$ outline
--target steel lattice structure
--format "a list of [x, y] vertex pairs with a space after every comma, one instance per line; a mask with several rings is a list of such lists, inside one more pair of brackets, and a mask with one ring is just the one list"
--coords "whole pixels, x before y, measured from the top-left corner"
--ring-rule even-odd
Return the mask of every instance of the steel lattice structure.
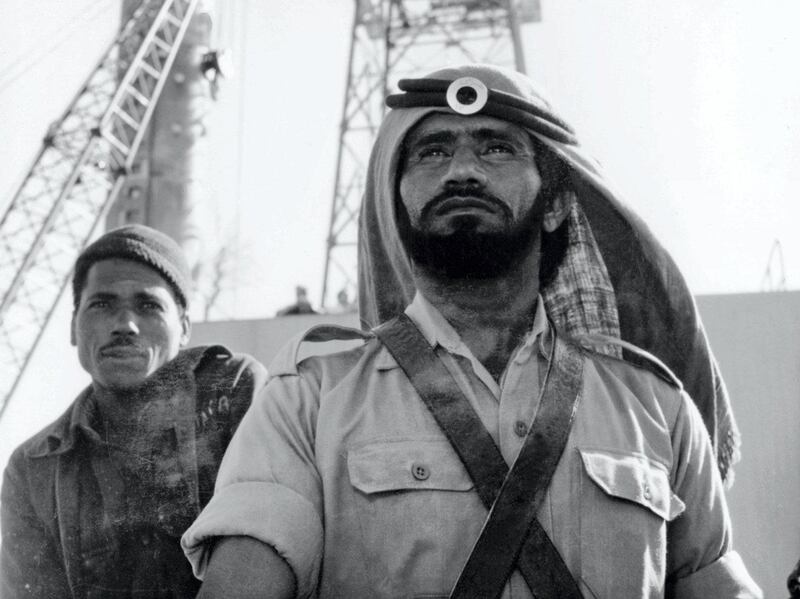
[[130, 168], [198, 0], [144, 0], [124, 25], [60, 119], [51, 124], [33, 164], [0, 220], [0, 415], [14, 391], [69, 279], [74, 261], [117, 194]]
[[357, 289], [356, 266], [357, 223], [369, 152], [384, 112], [383, 99], [400, 78], [418, 76], [446, 64], [481, 62], [513, 67], [525, 72], [519, 23], [539, 20], [539, 6], [536, 0], [356, 0], [343, 111], [340, 127], [339, 147], [327, 243], [321, 306], [329, 306], [329, 295], [345, 291], [353, 299]]

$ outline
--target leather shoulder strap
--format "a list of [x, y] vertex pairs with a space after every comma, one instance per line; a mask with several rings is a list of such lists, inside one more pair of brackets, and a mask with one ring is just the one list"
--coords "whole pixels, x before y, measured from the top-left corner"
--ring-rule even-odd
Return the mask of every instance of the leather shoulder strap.
[[604, 346], [617, 346], [622, 349], [623, 360], [629, 364], [649, 371], [674, 387], [683, 390], [683, 384], [674, 372], [659, 358], [643, 349], [627, 341], [606, 335], [593, 334], [585, 335], [575, 338], [575, 342], [587, 349], [594, 352], [603, 359], [620, 360], [598, 349]]
[[298, 376], [298, 364], [302, 358], [315, 353], [311, 351], [304, 355], [305, 345], [309, 343], [341, 342], [365, 342], [372, 338], [371, 334], [357, 329], [335, 325], [320, 324], [296, 335], [280, 349], [268, 366], [269, 377], [286, 376]]
[[567, 442], [582, 391], [583, 355], [577, 347], [554, 337], [547, 375], [542, 385], [538, 412], [527, 434], [522, 447], [501, 489], [469, 558], [450, 597], [499, 597], [505, 581], [513, 570], [515, 562], [522, 572], [534, 597], [540, 598], [579, 599], [582, 595], [558, 551], [537, 520], [536, 516]]
[[[403, 314], [373, 330], [401, 367], [445, 434], [473, 480], [481, 500], [490, 512], [481, 534], [450, 596], [454, 598], [481, 597], [498, 597], [516, 564], [535, 597], [558, 597], [579, 599], [581, 595], [559, 553], [536, 519], [537, 512], [568, 437], [578, 393], [569, 398], [582, 379], [580, 351], [570, 347], [569, 359], [555, 374], [555, 378], [547, 376], [539, 412], [510, 474], [498, 448], [445, 366], [411, 320]], [[557, 358], [563, 358], [564, 349], [551, 358], [551, 370]]]

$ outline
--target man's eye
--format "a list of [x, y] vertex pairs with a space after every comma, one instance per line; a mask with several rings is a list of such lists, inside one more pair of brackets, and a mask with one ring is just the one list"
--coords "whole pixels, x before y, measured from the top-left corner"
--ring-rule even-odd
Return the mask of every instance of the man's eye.
[[159, 311], [162, 309], [160, 304], [156, 302], [150, 301], [145, 301], [140, 303], [140, 309], [147, 312]]
[[513, 147], [508, 144], [500, 143], [494, 143], [489, 145], [486, 149], [486, 154], [498, 154], [513, 153]]
[[447, 153], [445, 149], [440, 147], [428, 147], [420, 150], [417, 155], [419, 159], [432, 158], [438, 158], [447, 156]]
[[103, 299], [97, 299], [91, 300], [88, 304], [88, 308], [98, 309], [102, 309], [106, 308], [110, 306], [110, 301]]

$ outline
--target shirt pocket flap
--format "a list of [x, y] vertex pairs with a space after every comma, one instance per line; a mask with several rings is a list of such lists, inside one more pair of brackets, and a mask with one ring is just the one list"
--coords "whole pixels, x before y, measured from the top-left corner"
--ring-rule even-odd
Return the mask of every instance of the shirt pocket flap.
[[671, 521], [685, 510], [685, 503], [671, 490], [667, 473], [663, 467], [641, 455], [616, 453], [597, 450], [580, 450], [584, 467], [587, 474], [604, 492], [611, 496], [636, 503], [646, 508], [667, 521]]
[[446, 440], [404, 440], [376, 442], [348, 449], [348, 470], [351, 483], [357, 489], [368, 494], [392, 491], [428, 489], [433, 490], [467, 491], [473, 488], [473, 484], [465, 469], [452, 448]]

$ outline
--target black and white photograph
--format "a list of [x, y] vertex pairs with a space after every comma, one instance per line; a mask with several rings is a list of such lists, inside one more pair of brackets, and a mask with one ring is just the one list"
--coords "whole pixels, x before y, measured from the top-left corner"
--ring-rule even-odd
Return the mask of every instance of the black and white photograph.
[[208, 598], [800, 599], [800, 126], [800, 4], [794, 1], [508, 0], [4, 0], [0, 36], [0, 599]]

